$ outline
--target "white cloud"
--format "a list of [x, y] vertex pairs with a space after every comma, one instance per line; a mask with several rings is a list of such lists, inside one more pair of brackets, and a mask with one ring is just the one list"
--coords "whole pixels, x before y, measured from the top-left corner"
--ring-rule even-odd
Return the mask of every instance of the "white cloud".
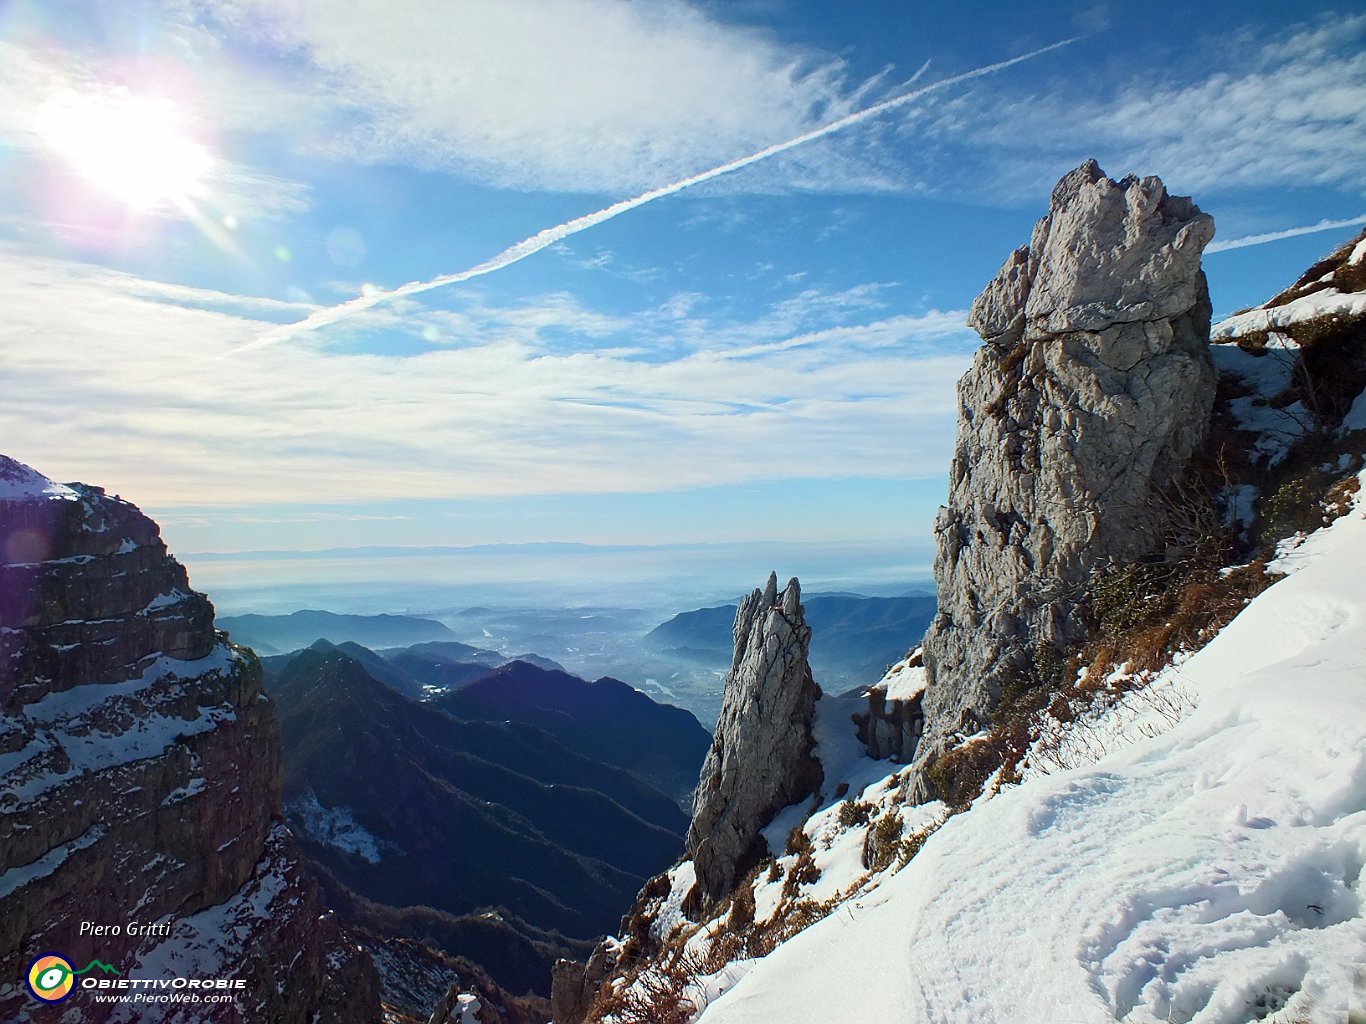
[[[308, 87], [334, 104], [339, 116], [312, 144], [338, 155], [374, 162], [395, 161], [453, 170], [512, 187], [625, 193], [657, 186], [802, 132], [868, 102], [836, 57], [783, 44], [761, 31], [722, 24], [681, 0], [263, 0], [203, 0], [225, 31], [261, 39], [309, 63]], [[872, 161], [819, 145], [785, 158], [782, 174], [805, 187], [890, 187], [893, 183]]]
[[996, 196], [1033, 201], [1063, 172], [1087, 156], [1095, 156], [1110, 173], [1159, 173], [1175, 190], [1209, 195], [1253, 187], [1323, 185], [1366, 193], [1366, 16], [1339, 15], [1295, 27], [1270, 37], [1249, 34], [1190, 42], [1179, 61], [1153, 59], [1118, 85], [1099, 76], [1113, 70], [1080, 68], [1067, 81], [1022, 95], [992, 82], [920, 113], [903, 127], [931, 143], [917, 161], [917, 171], [951, 194], [982, 187]]
[[[0, 248], [0, 346], [5, 353], [7, 396], [0, 417], [6, 452], [63, 479], [88, 479], [151, 505], [324, 504], [404, 498], [659, 490], [780, 478], [937, 474], [948, 457], [956, 409], [953, 386], [976, 342], [961, 328], [962, 312], [887, 316], [876, 293], [859, 288], [835, 297], [810, 291], [747, 323], [676, 318], [688, 299], [669, 309], [608, 318], [562, 295], [505, 309], [472, 303], [454, 315], [409, 304], [357, 319], [358, 329], [447, 327], [452, 337], [406, 358], [354, 350], [355, 336], [273, 348], [225, 359], [284, 305], [160, 285], [103, 270], [38, 259]], [[559, 332], [576, 335], [589, 350], [564, 344]]]

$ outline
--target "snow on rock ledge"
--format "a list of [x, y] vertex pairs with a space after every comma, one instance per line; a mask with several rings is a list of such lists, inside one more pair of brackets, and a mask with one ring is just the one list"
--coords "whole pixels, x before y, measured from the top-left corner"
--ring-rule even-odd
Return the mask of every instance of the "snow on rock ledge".
[[55, 483], [29, 467], [6, 456], [0, 456], [0, 501], [34, 500], [47, 498], [72, 500], [76, 498], [76, 493], [70, 488]]

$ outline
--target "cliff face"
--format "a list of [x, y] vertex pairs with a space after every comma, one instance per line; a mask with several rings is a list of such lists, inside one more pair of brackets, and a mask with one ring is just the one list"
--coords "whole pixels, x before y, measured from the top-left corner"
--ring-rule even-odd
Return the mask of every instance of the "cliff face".
[[813, 680], [808, 660], [811, 630], [805, 622], [798, 581], [793, 578], [779, 595], [776, 574], [771, 575], [763, 592], [757, 589], [739, 605], [734, 626], [735, 649], [713, 744], [704, 763], [695, 797], [686, 846], [696, 866], [697, 883], [707, 905], [730, 893], [736, 877], [757, 861], [764, 847], [759, 832], [779, 810], [819, 790], [823, 770], [813, 754], [812, 726], [815, 703], [821, 692]]
[[[94, 487], [55, 485], [27, 467], [0, 456], [0, 917], [0, 978], [21, 979], [35, 955], [59, 951], [78, 968], [95, 958], [117, 967], [125, 978], [233, 976], [248, 981], [237, 1004], [159, 1006], [157, 1020], [368, 1021], [379, 1018], [374, 972], [323, 913], [280, 818], [280, 752], [278, 731], [255, 657], [222, 641], [213, 630], [213, 606], [190, 588], [184, 569], [168, 555], [156, 525], [131, 505]], [[82, 1021], [124, 1020], [148, 1011], [134, 1003], [99, 1003], [80, 989], [70, 997]], [[9, 1020], [47, 1019], [22, 984], [0, 986], [0, 1017]], [[83, 922], [107, 928], [103, 935], [81, 934]]]
[[1146, 555], [1159, 548], [1166, 519], [1162, 497], [1205, 438], [1217, 382], [1208, 348], [1210, 305], [1199, 256], [1213, 234], [1213, 221], [1186, 198], [1170, 196], [1156, 177], [1109, 180], [1091, 160], [1060, 180], [1028, 246], [1016, 250], [972, 306], [969, 323], [986, 341], [958, 386], [960, 414], [948, 503], [936, 520], [938, 613], [924, 641], [926, 730], [915, 757], [922, 766], [957, 733], [968, 736], [992, 721], [1004, 689], [1042, 684], [1057, 653], [1082, 640], [1087, 629], [1076, 608], [1077, 599], [1097, 567]]

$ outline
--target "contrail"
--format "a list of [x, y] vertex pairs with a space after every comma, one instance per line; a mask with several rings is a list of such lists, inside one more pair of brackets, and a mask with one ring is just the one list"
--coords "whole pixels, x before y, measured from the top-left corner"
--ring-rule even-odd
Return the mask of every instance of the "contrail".
[[1366, 223], [1366, 214], [1357, 217], [1343, 220], [1322, 220], [1314, 225], [1292, 228], [1274, 232], [1252, 235], [1225, 241], [1217, 241], [1207, 246], [1204, 252], [1208, 254], [1268, 243], [1308, 234], [1357, 226]]
[[[1012, 58], [964, 72], [874, 104], [759, 151], [611, 205], [603, 209], [541, 231], [489, 259], [466, 270], [367, 294], [313, 313], [301, 321], [267, 331], [253, 341], [238, 347], [230, 355], [273, 344], [305, 332], [323, 328], [381, 303], [462, 282], [503, 269], [569, 237], [649, 203], [741, 169], [869, 119], [932, 92], [971, 79], [996, 72], [1073, 43], [1078, 37], [1073, 37]], [[907, 84], [916, 81], [928, 66], [927, 62]]]

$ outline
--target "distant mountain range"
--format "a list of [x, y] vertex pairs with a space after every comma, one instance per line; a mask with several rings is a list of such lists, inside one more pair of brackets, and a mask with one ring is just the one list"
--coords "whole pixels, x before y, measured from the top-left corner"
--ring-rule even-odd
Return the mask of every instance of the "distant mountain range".
[[360, 662], [374, 679], [415, 700], [429, 699], [437, 693], [462, 687], [486, 677], [499, 667], [514, 661], [521, 661], [546, 670], [564, 672], [563, 666], [552, 660], [528, 653], [512, 660], [498, 653], [455, 641], [433, 641], [402, 647], [388, 647], [377, 651], [350, 640], [338, 643], [320, 637], [305, 648], [297, 648], [283, 654], [267, 654], [261, 658], [268, 679], [278, 678], [301, 650], [344, 653]]
[[334, 643], [353, 642], [371, 648], [401, 647], [428, 641], [454, 641], [459, 638], [446, 626], [438, 620], [404, 615], [350, 615], [321, 610], [301, 610], [287, 615], [269, 615], [249, 614], [234, 616], [220, 616], [217, 620], [218, 628], [227, 631], [234, 642], [250, 647], [260, 655], [274, 655], [305, 648], [321, 637]]
[[479, 963], [508, 991], [545, 993], [554, 959], [584, 954], [584, 942], [612, 929], [642, 882], [678, 856], [687, 819], [679, 804], [680, 792], [694, 783], [711, 738], [689, 713], [654, 703], [625, 684], [609, 679], [592, 682], [524, 662], [481, 667], [487, 677], [424, 703], [401, 692], [424, 685], [408, 672], [459, 652], [455, 644], [381, 655], [351, 643], [319, 645], [273, 665], [269, 677], [284, 740], [286, 819], [342, 916], [373, 932], [410, 939]]
[[[824, 594], [805, 598], [806, 620], [813, 630], [810, 659], [815, 677], [827, 690], [876, 681], [888, 665], [900, 659], [922, 636], [937, 608], [934, 596], [914, 594], [896, 597], [867, 597], [850, 594]], [[721, 670], [729, 667], [733, 649], [732, 629], [737, 605], [725, 605], [680, 613], [647, 634], [644, 642], [658, 653]]]
[[[710, 728], [720, 707], [721, 686], [730, 661], [734, 604], [686, 611], [661, 624], [645, 610], [595, 606], [518, 608], [471, 606], [440, 611], [440, 618], [406, 615], [342, 615], [317, 610], [283, 615], [222, 616], [218, 622], [236, 641], [255, 647], [269, 673], [277, 673], [288, 658], [281, 655], [308, 647], [321, 639], [360, 660], [372, 676], [406, 696], [420, 700], [479, 681], [495, 669], [516, 660], [589, 678], [622, 678], [655, 700], [685, 707]], [[925, 593], [888, 597], [826, 592], [807, 597], [807, 616], [814, 629], [811, 661], [819, 682], [835, 692], [870, 684], [920, 640], [935, 610], [935, 599]]]

